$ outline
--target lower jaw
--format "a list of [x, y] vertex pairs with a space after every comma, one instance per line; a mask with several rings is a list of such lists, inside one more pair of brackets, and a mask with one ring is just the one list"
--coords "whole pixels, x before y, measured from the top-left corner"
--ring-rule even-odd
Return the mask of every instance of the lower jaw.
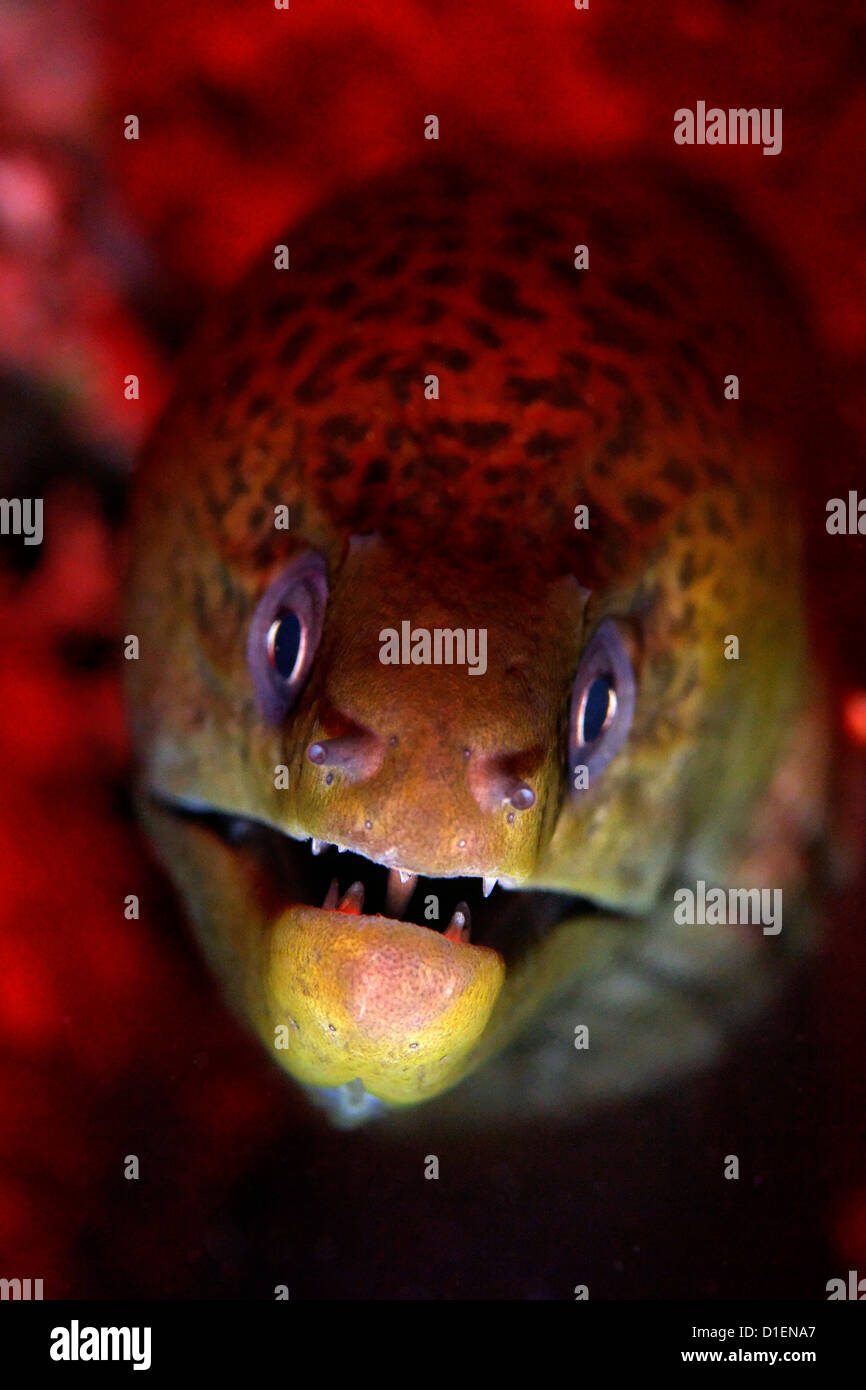
[[148, 800], [140, 805], [143, 818], [198, 927], [210, 959], [243, 1014], [277, 1063], [301, 1084], [331, 1089], [353, 1084], [390, 1106], [412, 1106], [446, 1091], [503, 1048], [525, 1026], [550, 994], [618, 944], [624, 925], [578, 900], [555, 894], [497, 890], [472, 923], [484, 940], [470, 944], [416, 923], [354, 911], [334, 911], [290, 900], [284, 868], [273, 861], [296, 851], [276, 832], [228, 817], [194, 815]]

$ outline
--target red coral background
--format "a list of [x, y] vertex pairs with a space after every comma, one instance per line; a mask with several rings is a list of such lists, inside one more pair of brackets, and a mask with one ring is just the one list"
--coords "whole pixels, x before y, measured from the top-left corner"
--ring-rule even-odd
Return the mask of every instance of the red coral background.
[[[186, 938], [169, 890], [150, 864], [128, 813], [127, 748], [118, 688], [123, 481], [136, 448], [170, 387], [172, 359], [207, 299], [232, 280], [261, 243], [343, 181], [423, 151], [423, 117], [438, 114], [442, 141], [457, 151], [490, 137], [518, 149], [653, 154], [717, 181], [770, 246], [802, 296], [853, 452], [848, 475], [866, 442], [866, 209], [863, 202], [864, 20], [852, 4], [825, 10], [805, 0], [673, 0], [665, 5], [559, 1], [295, 0], [283, 11], [264, 0], [160, 0], [129, 6], [99, 0], [0, 2], [0, 463], [4, 496], [46, 496], [45, 545], [4, 550], [0, 651], [4, 809], [0, 834], [0, 1276], [43, 1277], [46, 1297], [263, 1295], [284, 1266], [271, 1247], [278, 1231], [289, 1267], [301, 1260], [290, 1213], [314, 1191], [346, 1189], [346, 1156], [366, 1141], [326, 1136], [228, 1018]], [[866, 1264], [866, 1171], [863, 1167], [863, 901], [855, 892], [843, 911], [816, 1002], [823, 1120], [811, 1129], [813, 1234], [831, 1273]], [[831, 624], [848, 638], [835, 698], [849, 744], [849, 819], [863, 835], [862, 765], [854, 756], [865, 740], [861, 541], [848, 540], [849, 582], [834, 584]], [[769, 159], [753, 148], [678, 148], [672, 143], [672, 111], [697, 101], [784, 109], [784, 153]], [[308, 1234], [317, 1292], [364, 1295], [376, 1257], [370, 1232], [350, 1249], [355, 1270], [335, 1272], [346, 1252], [326, 1220]], [[660, 1239], [656, 1273], [628, 1280], [615, 1259], [608, 1296], [658, 1296], [666, 1247]], [[393, 1238], [389, 1292], [418, 1291], [410, 1254]], [[503, 1163], [487, 1175], [509, 1201], [531, 1200]], [[788, 1275], [808, 1258], [788, 1230], [777, 1237]], [[292, 1192], [274, 1154], [305, 1143], [311, 1155], [291, 1168]], [[142, 381], [140, 402], [125, 400], [122, 379], [133, 371]], [[340, 1206], [347, 1221], [369, 1194], [360, 1186]], [[143, 920], [126, 920], [123, 900], [137, 893]], [[124, 140], [124, 117], [139, 116], [140, 140]], [[141, 1159], [138, 1183], [122, 1176], [128, 1154]], [[479, 1288], [455, 1278], [445, 1291], [475, 1297]], [[555, 1292], [541, 1277], [520, 1290], [539, 1297]], [[724, 1278], [704, 1273], [703, 1294], [724, 1291]], [[668, 1222], [661, 1198], [644, 1229]]]

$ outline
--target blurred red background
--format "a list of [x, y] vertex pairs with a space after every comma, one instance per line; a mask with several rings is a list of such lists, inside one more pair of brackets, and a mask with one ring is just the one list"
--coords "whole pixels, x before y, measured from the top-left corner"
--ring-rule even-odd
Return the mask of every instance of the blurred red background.
[[[150, 864], [129, 817], [118, 667], [124, 476], [171, 383], [171, 361], [208, 299], [232, 281], [260, 244], [342, 182], [422, 151], [424, 116], [438, 114], [442, 141], [458, 153], [491, 138], [523, 151], [647, 152], [718, 182], [768, 244], [802, 297], [854, 456], [837, 462], [849, 477], [866, 441], [866, 208], [863, 197], [865, 19], [852, 5], [826, 11], [803, 0], [675, 0], [666, 6], [600, 3], [578, 12], [569, 0], [464, 4], [454, 0], [294, 0], [285, 12], [261, 0], [0, 4], [0, 454], [4, 496], [44, 495], [46, 540], [37, 553], [5, 547], [0, 643], [4, 812], [0, 826], [0, 1275], [43, 1278], [46, 1296], [219, 1296], [225, 1266], [241, 1288], [244, 1253], [227, 1249], [217, 1213], [289, 1128], [314, 1123], [226, 1016], [185, 936], [169, 891]], [[825, 1049], [832, 1086], [822, 1162], [825, 1232], [841, 1268], [866, 1263], [866, 1171], [863, 1167], [863, 899], [852, 892], [824, 969]], [[744, 149], [673, 146], [673, 110], [697, 101], [784, 109], [784, 153], [775, 159]], [[831, 583], [831, 626], [843, 636], [836, 710], [866, 682], [862, 637], [863, 542], [850, 541], [848, 577]], [[862, 835], [862, 723], [854, 703], [849, 718], [848, 822]], [[125, 1154], [142, 1157], [141, 1186], [123, 1180]], [[125, 920], [122, 906], [127, 893], [141, 896], [142, 922]], [[140, 375], [141, 401], [123, 399], [127, 373]], [[123, 139], [126, 115], [139, 116], [140, 140]], [[214, 1289], [202, 1289], [203, 1269], [214, 1271]]]

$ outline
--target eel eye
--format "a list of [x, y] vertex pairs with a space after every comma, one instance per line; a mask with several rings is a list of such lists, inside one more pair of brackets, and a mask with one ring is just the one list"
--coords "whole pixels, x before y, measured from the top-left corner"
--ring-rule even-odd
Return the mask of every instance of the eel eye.
[[301, 618], [294, 611], [288, 611], [273, 619], [267, 635], [267, 654], [272, 667], [286, 681], [291, 681], [303, 659], [306, 632]]
[[247, 645], [247, 658], [257, 703], [264, 718], [272, 723], [280, 723], [296, 700], [307, 679], [320, 641], [327, 599], [327, 574], [324, 559], [315, 552], [306, 552], [275, 578], [264, 593], [256, 609], [250, 626]]
[[587, 768], [589, 786], [611, 760], [624, 742], [632, 721], [636, 689], [635, 675], [627, 643], [626, 628], [615, 619], [605, 619], [599, 626], [582, 655], [572, 690], [569, 718], [569, 762], [573, 786], [581, 786], [577, 778], [577, 768]]

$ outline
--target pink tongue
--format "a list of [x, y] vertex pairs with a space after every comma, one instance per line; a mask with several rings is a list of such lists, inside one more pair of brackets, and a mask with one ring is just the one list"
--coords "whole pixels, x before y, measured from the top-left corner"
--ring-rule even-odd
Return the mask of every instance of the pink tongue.
[[461, 942], [412, 923], [359, 913], [356, 900], [347, 902], [353, 886], [335, 910], [292, 906], [274, 924], [265, 982], [270, 1028], [286, 1025], [288, 1043], [276, 1057], [293, 1075], [312, 1084], [334, 1086], [359, 1077], [371, 1093], [393, 1104], [413, 1102], [444, 1089], [484, 1030], [505, 976], [504, 962], [494, 950]]

